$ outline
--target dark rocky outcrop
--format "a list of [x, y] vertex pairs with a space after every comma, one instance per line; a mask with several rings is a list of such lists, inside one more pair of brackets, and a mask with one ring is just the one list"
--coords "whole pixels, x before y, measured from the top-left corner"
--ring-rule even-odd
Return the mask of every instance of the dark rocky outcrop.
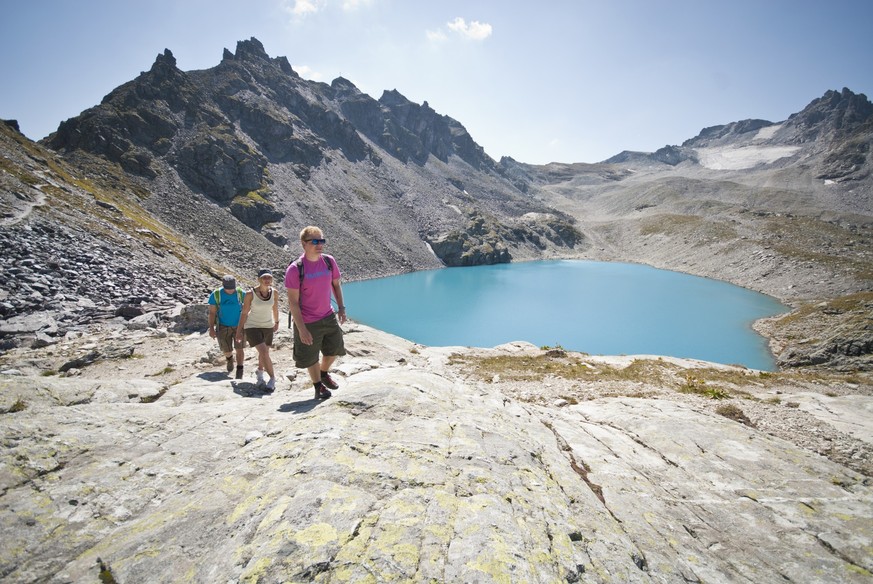
[[[502, 168], [490, 159], [459, 122], [406, 99], [396, 90], [386, 91], [378, 101], [362, 93], [348, 81], [339, 77], [330, 85], [303, 80], [283, 57], [271, 59], [257, 38], [238, 42], [235, 53], [225, 50], [221, 63], [208, 70], [182, 72], [169, 49], [158, 55], [151, 69], [111, 92], [102, 103], [61, 124], [43, 143], [72, 159], [86, 153], [117, 163], [127, 172], [144, 181], [155, 195], [148, 200], [149, 209], [174, 228], [206, 239], [203, 226], [179, 209], [214, 204], [226, 209], [242, 223], [232, 231], [249, 227], [263, 236], [262, 253], [271, 254], [289, 241], [289, 234], [325, 215], [324, 228], [354, 232], [370, 239], [383, 230], [385, 217], [396, 218], [390, 230], [403, 233], [398, 253], [402, 269], [435, 267], [422, 239], [459, 228], [459, 217], [450, 209], [475, 204], [491, 214], [512, 216], [547, 210], [526, 196], [527, 182], [505, 179]], [[338, 205], [349, 210], [335, 226], [330, 209]], [[539, 255], [544, 248], [531, 245], [522, 255]], [[268, 202], [253, 199], [251, 193], [271, 193]], [[363, 253], [378, 257], [382, 250], [374, 245]], [[372, 209], [362, 213], [355, 210], [362, 200]], [[490, 254], [475, 256], [475, 261], [491, 261]]]
[[758, 131], [762, 128], [768, 127], [773, 125], [771, 121], [756, 119], [750, 119], [723, 125], [719, 125], [705, 128], [695, 137], [684, 142], [681, 146], [688, 147], [703, 147], [712, 143]]
[[258, 153], [250, 149], [246, 143], [236, 136], [230, 127], [219, 127], [209, 128], [203, 127], [180, 147], [173, 159], [176, 170], [183, 179], [194, 188], [207, 194], [217, 201], [226, 204], [239, 194], [257, 190], [262, 187], [263, 174], [267, 163], [266, 159]]
[[253, 192], [235, 197], [230, 206], [230, 210], [232, 214], [245, 224], [257, 230], [269, 223], [274, 223], [280, 220], [282, 216], [276, 209], [275, 206], [269, 199], [265, 198], [266, 193]]
[[583, 236], [568, 219], [554, 215], [532, 216], [516, 221], [511, 225], [504, 224], [494, 217], [484, 215], [480, 212], [471, 209], [468, 213], [468, 221], [463, 229], [456, 230], [433, 239], [428, 242], [436, 255], [448, 266], [461, 266], [486, 265], [511, 262], [512, 256], [509, 247], [530, 245], [544, 250], [550, 243], [572, 249], [583, 241]]

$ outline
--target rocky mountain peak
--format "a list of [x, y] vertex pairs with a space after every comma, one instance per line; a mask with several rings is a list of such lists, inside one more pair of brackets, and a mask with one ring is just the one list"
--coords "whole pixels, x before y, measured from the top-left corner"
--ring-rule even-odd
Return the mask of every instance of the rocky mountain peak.
[[264, 61], [269, 61], [270, 58], [261, 42], [254, 37], [252, 37], [248, 40], [237, 41], [235, 58], [241, 60]]
[[820, 133], [828, 134], [835, 132], [845, 135], [853, 133], [862, 127], [867, 126], [873, 119], [873, 105], [864, 94], [855, 94], [846, 87], [840, 92], [830, 89], [820, 98], [814, 100], [800, 112], [790, 116], [788, 121], [797, 127], [804, 139], [814, 138]]
[[163, 53], [158, 55], [155, 62], [152, 67], [152, 72], [162, 68], [170, 68], [175, 69], [177, 63], [175, 58], [173, 54], [170, 49], [166, 49]]

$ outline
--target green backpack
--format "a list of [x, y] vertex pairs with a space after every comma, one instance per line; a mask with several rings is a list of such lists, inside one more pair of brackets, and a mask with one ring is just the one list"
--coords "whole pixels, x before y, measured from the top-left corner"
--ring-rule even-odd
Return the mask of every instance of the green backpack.
[[[216, 318], [220, 317], [221, 301], [221, 292], [224, 288], [218, 288], [213, 292], [213, 296], [217, 309]], [[240, 304], [242, 306], [244, 302], [245, 291], [242, 288], [238, 287], [236, 289], [237, 296]]]

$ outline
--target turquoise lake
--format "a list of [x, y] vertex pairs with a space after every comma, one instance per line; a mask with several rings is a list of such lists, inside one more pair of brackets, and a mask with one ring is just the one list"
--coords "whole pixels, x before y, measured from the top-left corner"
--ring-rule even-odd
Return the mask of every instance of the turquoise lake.
[[788, 308], [771, 297], [723, 282], [634, 264], [570, 260], [516, 263], [464, 268], [448, 268], [342, 284], [349, 317], [357, 321], [425, 345], [490, 347], [512, 341], [527, 341], [538, 346], [556, 346], [595, 355], [661, 355], [697, 359], [770, 371], [776, 367], [765, 340], [750, 328], [755, 319], [787, 312]]

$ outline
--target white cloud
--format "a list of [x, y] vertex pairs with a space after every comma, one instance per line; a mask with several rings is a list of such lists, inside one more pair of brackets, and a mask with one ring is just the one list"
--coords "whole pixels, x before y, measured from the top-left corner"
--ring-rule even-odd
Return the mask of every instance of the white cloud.
[[292, 69], [305, 79], [316, 81], [321, 81], [324, 79], [324, 75], [314, 70], [306, 65], [293, 65]]
[[326, 4], [326, 0], [285, 0], [285, 9], [295, 17], [304, 17], [322, 10]]
[[458, 17], [446, 24], [454, 32], [472, 40], [484, 40], [492, 34], [492, 25], [476, 21], [472, 21], [468, 24], [462, 17]]
[[[303, 18], [321, 11], [327, 7], [328, 0], [282, 0], [283, 8], [295, 18]], [[342, 9], [347, 12], [356, 10], [371, 5], [375, 0], [342, 0]]]
[[428, 30], [426, 32], [426, 36], [429, 42], [442, 42], [446, 41], [448, 37], [442, 30], [439, 29], [434, 31]]
[[351, 11], [355, 10], [359, 8], [368, 6], [372, 4], [373, 0], [344, 0], [342, 8], [346, 11]]

